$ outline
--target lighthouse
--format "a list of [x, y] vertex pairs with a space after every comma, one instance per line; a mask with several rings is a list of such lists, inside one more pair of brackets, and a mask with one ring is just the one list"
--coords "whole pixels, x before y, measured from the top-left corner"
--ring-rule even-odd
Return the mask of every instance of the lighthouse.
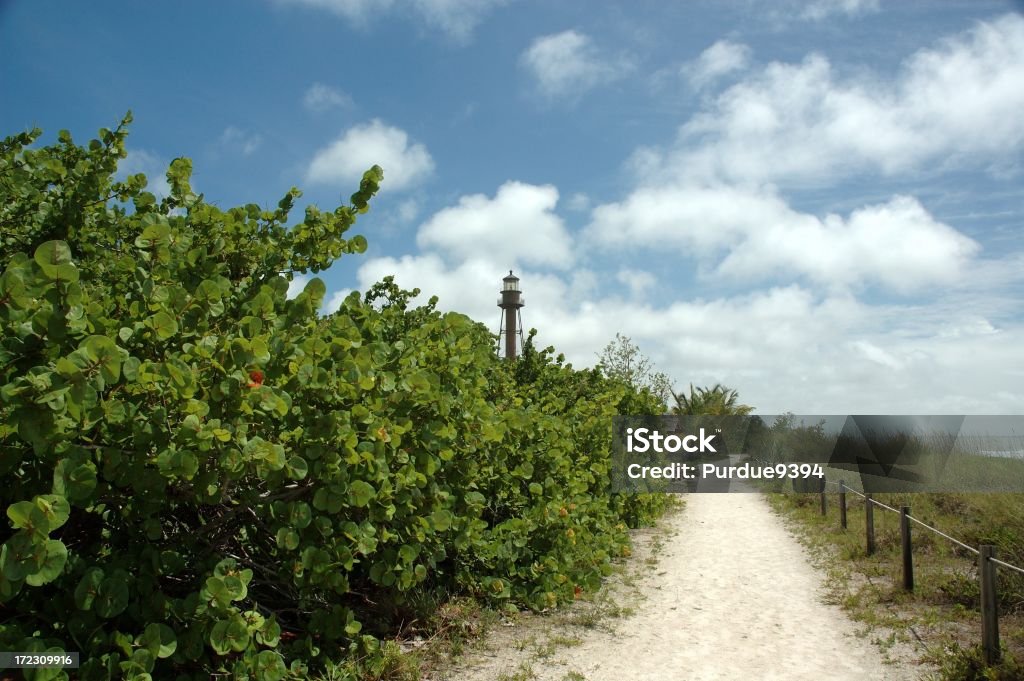
[[525, 305], [519, 286], [519, 280], [510, 269], [509, 274], [503, 278], [503, 284], [497, 304], [502, 310], [501, 321], [499, 331], [499, 344], [504, 342], [504, 355], [507, 360], [514, 360], [518, 354], [517, 345], [521, 346], [523, 341], [523, 335], [520, 309]]

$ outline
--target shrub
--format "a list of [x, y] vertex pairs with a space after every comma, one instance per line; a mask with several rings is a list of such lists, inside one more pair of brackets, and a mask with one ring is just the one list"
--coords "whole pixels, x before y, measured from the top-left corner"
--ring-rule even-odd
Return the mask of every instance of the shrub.
[[[573, 598], [579, 588], [593, 589], [627, 545], [626, 521], [645, 521], [657, 513], [663, 500], [611, 496], [608, 477], [611, 417], [630, 392], [620, 384], [535, 352], [528, 377], [493, 357], [491, 333], [465, 316], [410, 304], [419, 291], [402, 291], [388, 278], [362, 296], [355, 292], [328, 318], [318, 313], [326, 288], [316, 277], [292, 300], [285, 294], [294, 275], [324, 270], [342, 255], [364, 252], [366, 239], [345, 236], [378, 188], [383, 171], [370, 168], [348, 205], [326, 213], [311, 205], [297, 225], [285, 224], [300, 192], [292, 188], [272, 211], [251, 204], [222, 211], [191, 191], [189, 160], [176, 158], [167, 172], [170, 195], [158, 201], [140, 174], [115, 182], [116, 162], [125, 156], [126, 120], [81, 148], [63, 131], [55, 145], [30, 149], [40, 131], [9, 137], [0, 146], [0, 224], [3, 228], [0, 285], [0, 499], [12, 526], [0, 532], [0, 649], [82, 651], [82, 679], [209, 678], [214, 672], [272, 681], [343, 663], [371, 674], [393, 665], [394, 650], [379, 641], [420, 604], [459, 592], [543, 609]], [[54, 669], [35, 678], [65, 677]]]

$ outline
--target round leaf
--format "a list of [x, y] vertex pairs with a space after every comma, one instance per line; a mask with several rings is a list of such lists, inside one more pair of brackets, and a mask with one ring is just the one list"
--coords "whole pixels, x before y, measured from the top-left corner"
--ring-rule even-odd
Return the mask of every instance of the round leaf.
[[139, 643], [155, 657], [162, 658], [170, 657], [174, 653], [177, 648], [177, 640], [174, 631], [166, 625], [161, 623], [152, 623], [147, 625], [142, 635], [140, 636]]
[[25, 577], [25, 582], [31, 586], [40, 586], [56, 579], [62, 572], [67, 561], [68, 553], [67, 549], [61, 541], [48, 539], [45, 543], [45, 556], [42, 563], [36, 572]]
[[376, 491], [371, 485], [366, 482], [361, 480], [357, 480], [350, 485], [349, 490], [349, 498], [352, 504], [357, 507], [365, 507], [375, 495]]
[[70, 248], [66, 242], [54, 240], [43, 243], [37, 248], [34, 254], [34, 260], [39, 266], [46, 278], [52, 281], [64, 281], [73, 282], [78, 280], [79, 276], [77, 268], [73, 264]]

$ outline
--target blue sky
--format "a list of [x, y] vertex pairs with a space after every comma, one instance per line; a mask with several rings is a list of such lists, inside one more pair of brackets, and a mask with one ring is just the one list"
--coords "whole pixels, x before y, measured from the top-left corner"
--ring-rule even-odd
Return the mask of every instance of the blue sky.
[[293, 185], [304, 190], [304, 200], [329, 209], [355, 190], [362, 170], [377, 162], [385, 169], [384, 189], [358, 226], [371, 248], [323, 273], [331, 304], [387, 275], [497, 329], [499, 280], [512, 267], [522, 279], [524, 323], [582, 367], [619, 332], [629, 336], [678, 386], [724, 382], [761, 413], [1020, 413], [1024, 400], [1022, 299], [1024, 271], [1024, 7], [1008, 0], [866, 0], [631, 2], [496, 0], [263, 0], [171, 3], [53, 2], [0, 3], [1, 118], [4, 135], [40, 125], [48, 142], [64, 127], [82, 143], [131, 108], [135, 117], [123, 172], [145, 172], [158, 192], [167, 162], [180, 155], [193, 158], [195, 188], [218, 205], [273, 204]]

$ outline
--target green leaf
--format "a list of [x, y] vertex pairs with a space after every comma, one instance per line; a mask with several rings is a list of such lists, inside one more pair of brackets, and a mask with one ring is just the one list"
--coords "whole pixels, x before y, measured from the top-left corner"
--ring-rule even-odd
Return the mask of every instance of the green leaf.
[[104, 618], [112, 618], [124, 611], [127, 607], [129, 602], [129, 590], [124, 577], [119, 575], [105, 578], [98, 586], [93, 604], [94, 609], [98, 615]]
[[275, 651], [265, 650], [257, 654], [255, 664], [255, 668], [257, 681], [280, 681], [287, 676], [288, 670], [281, 655]]
[[228, 637], [228, 629], [231, 623], [227, 620], [220, 620], [215, 623], [210, 631], [209, 642], [215, 653], [219, 655], [228, 655], [231, 651], [231, 642]]
[[445, 509], [441, 509], [431, 513], [431, 523], [435, 530], [443, 532], [449, 530], [452, 524], [454, 516], [451, 511]]
[[24, 580], [27, 576], [38, 571], [46, 556], [45, 547], [42, 543], [33, 540], [31, 535], [24, 531], [20, 531], [5, 542], [4, 546], [6, 550], [3, 554], [3, 563], [0, 567], [6, 578], [12, 581]]
[[183, 450], [166, 450], [158, 455], [157, 460], [157, 464], [160, 470], [165, 476], [172, 477], [178, 477], [190, 480], [195, 476], [199, 468], [199, 461], [195, 454], [189, 451]]
[[14, 598], [19, 592], [24, 582], [23, 580], [10, 580], [4, 573], [3, 567], [7, 560], [6, 556], [7, 550], [7, 546], [0, 546], [0, 603], [8, 602]]
[[270, 616], [256, 635], [257, 642], [270, 647], [274, 647], [278, 646], [281, 629], [274, 616]]
[[153, 657], [160, 658], [167, 658], [174, 654], [177, 647], [177, 640], [174, 631], [166, 625], [161, 623], [152, 623], [147, 625], [143, 633], [138, 639], [138, 643], [150, 653]]
[[14, 528], [27, 530], [45, 537], [51, 529], [49, 522], [42, 509], [32, 502], [22, 501], [8, 506], [7, 514]]
[[247, 594], [247, 588], [246, 584], [239, 576], [233, 575], [228, 575], [223, 578], [226, 591], [232, 601], [243, 600]]
[[160, 311], [146, 320], [146, 324], [154, 333], [159, 340], [167, 340], [177, 334], [179, 329], [178, 324], [174, 317], [163, 311]]
[[97, 480], [95, 466], [90, 462], [76, 464], [69, 459], [61, 459], [54, 470], [53, 493], [63, 496], [74, 502], [80, 502], [89, 498], [97, 485]]
[[239, 618], [228, 620], [221, 620], [215, 623], [210, 634], [210, 645], [218, 655], [226, 655], [233, 651], [240, 652], [248, 646], [250, 635], [244, 621]]
[[37, 571], [25, 577], [25, 582], [31, 586], [40, 586], [54, 580], [62, 573], [68, 558], [68, 551], [64, 544], [57, 540], [46, 540], [45, 545], [45, 556]]
[[312, 521], [312, 513], [308, 504], [304, 502], [301, 501], [297, 502], [290, 502], [289, 507], [288, 518], [290, 523], [296, 528], [301, 529], [309, 526]]
[[303, 292], [315, 301], [318, 300], [322, 300], [326, 293], [326, 286], [322, 279], [318, 277], [313, 277], [306, 285]]
[[95, 567], [88, 569], [79, 582], [74, 594], [76, 606], [81, 610], [90, 610], [96, 598], [100, 591], [100, 586], [104, 577], [104, 573], [102, 569]]
[[308, 475], [308, 464], [302, 457], [296, 455], [288, 459], [286, 465], [286, 472], [289, 478], [296, 480], [302, 480]]
[[47, 519], [50, 532], [64, 525], [67, 521], [70, 515], [70, 506], [65, 497], [59, 495], [50, 494], [37, 496], [34, 501], [36, 506], [40, 509]]
[[113, 340], [105, 336], [93, 335], [86, 338], [79, 347], [98, 367], [103, 379], [108, 386], [114, 384], [119, 380], [122, 360], [121, 352]]
[[168, 245], [170, 235], [170, 229], [168, 225], [164, 223], [150, 225], [145, 228], [140, 236], [135, 239], [135, 246], [146, 251], [155, 247]]
[[65, 241], [46, 241], [38, 247], [34, 254], [34, 260], [39, 266], [46, 278], [52, 281], [60, 281], [73, 282], [78, 281], [79, 273], [72, 260], [70, 248]]
[[349, 498], [352, 504], [357, 507], [364, 507], [368, 505], [369, 501], [375, 497], [376, 491], [371, 485], [366, 482], [361, 480], [356, 480], [349, 487]]
[[298, 547], [300, 540], [299, 534], [295, 530], [290, 527], [285, 527], [278, 530], [276, 536], [276, 540], [279, 547], [286, 550], [294, 550]]
[[361, 235], [356, 235], [349, 241], [351, 252], [358, 254], [361, 254], [365, 252], [368, 246], [366, 238]]

